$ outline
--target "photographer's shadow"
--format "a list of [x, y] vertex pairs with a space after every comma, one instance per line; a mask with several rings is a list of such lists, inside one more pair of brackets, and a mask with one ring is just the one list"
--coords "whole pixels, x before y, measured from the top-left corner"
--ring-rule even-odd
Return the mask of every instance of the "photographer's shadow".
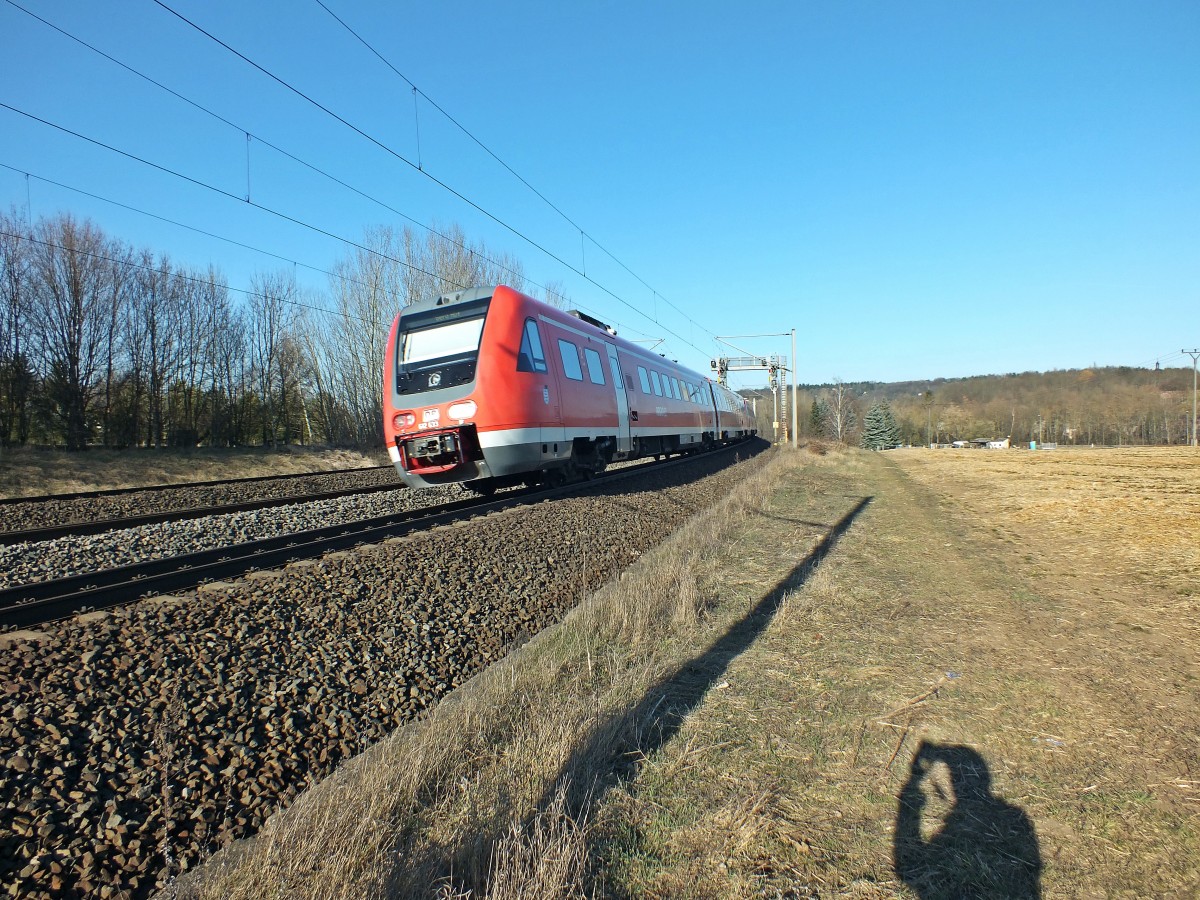
[[913, 760], [909, 778], [900, 793], [894, 841], [894, 864], [897, 875], [924, 900], [947, 900], [965, 898], [1040, 898], [1041, 860], [1035, 830], [1029, 817], [1019, 808], [991, 794], [991, 776], [983, 757], [972, 748], [922, 742]]

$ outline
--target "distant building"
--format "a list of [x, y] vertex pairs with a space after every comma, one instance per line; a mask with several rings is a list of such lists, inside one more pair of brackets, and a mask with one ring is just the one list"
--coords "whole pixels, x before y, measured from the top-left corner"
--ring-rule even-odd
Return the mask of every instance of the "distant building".
[[1007, 449], [1012, 445], [1009, 437], [1002, 440], [975, 439], [969, 440], [957, 440], [952, 442], [951, 447], [961, 449]]

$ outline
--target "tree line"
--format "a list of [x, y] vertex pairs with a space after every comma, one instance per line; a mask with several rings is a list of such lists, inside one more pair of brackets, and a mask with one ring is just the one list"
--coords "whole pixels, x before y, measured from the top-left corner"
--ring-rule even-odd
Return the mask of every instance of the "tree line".
[[[334, 263], [324, 290], [301, 289], [292, 268], [256, 273], [247, 289], [233, 289], [218, 269], [176, 265], [166, 254], [133, 247], [90, 222], [64, 213], [30, 222], [15, 210], [0, 216], [0, 446], [219, 447], [307, 443], [378, 448], [382, 443], [381, 372], [388, 327], [398, 309], [419, 299], [474, 284], [504, 283], [526, 289], [521, 261], [468, 242], [458, 226], [422, 233], [379, 226], [367, 232], [359, 246]], [[1191, 370], [1114, 367], [885, 384], [841, 382], [802, 386], [795, 398], [801, 435], [855, 444], [923, 443], [1008, 438], [1072, 444], [1181, 444], [1187, 442], [1192, 380]], [[760, 434], [773, 434], [771, 394], [756, 391]], [[564, 307], [561, 284], [544, 288], [543, 299]]]
[[[502, 282], [523, 290], [525, 280], [520, 261], [467, 241], [458, 227], [423, 234], [383, 227], [369, 231], [360, 247], [334, 263], [325, 291], [301, 290], [292, 269], [256, 273], [247, 290], [231, 289], [221, 271], [176, 265], [166, 254], [135, 248], [92, 223], [64, 213], [31, 222], [15, 211], [0, 215], [0, 447], [38, 445], [80, 450], [90, 447], [234, 446], [320, 443], [344, 446], [381, 446], [381, 376], [384, 347], [392, 318], [408, 302], [465, 286]], [[562, 304], [561, 290], [552, 284], [545, 299]]]
[[[853, 444], [880, 444], [878, 420], [867, 421], [873, 414], [894, 417], [896, 433], [887, 430], [887, 440], [910, 445], [1010, 438], [1015, 445], [1034, 441], [1076, 445], [1181, 445], [1189, 442], [1193, 376], [1191, 368], [1144, 368], [1120, 366], [983, 376], [915, 382], [880, 383], [835, 381], [829, 384], [801, 386], [798, 395], [801, 435]], [[764, 422], [761, 407], [772, 405], [769, 393], [759, 402], [761, 433], [771, 435], [769, 413]]]

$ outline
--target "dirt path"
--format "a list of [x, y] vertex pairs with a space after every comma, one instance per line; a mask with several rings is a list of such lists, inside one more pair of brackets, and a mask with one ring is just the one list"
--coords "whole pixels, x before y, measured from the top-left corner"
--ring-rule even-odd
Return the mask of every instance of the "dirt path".
[[[719, 592], [752, 601], [784, 578], [794, 586], [759, 637], [724, 665], [720, 679], [625, 788], [610, 793], [598, 818], [606, 893], [657, 896], [1055, 897], [1194, 896], [1200, 888], [1200, 719], [1194, 630], [1171, 626], [1169, 592], [1146, 601], [1153, 584], [1110, 578], [1094, 570], [1090, 588], [1060, 563], [1045, 528], [995, 528], [984, 503], [952, 494], [953, 483], [890, 455], [851, 453], [793, 470], [779, 487], [770, 510], [735, 547]], [[870, 500], [816, 571], [796, 570], [816, 539], [865, 497]]]

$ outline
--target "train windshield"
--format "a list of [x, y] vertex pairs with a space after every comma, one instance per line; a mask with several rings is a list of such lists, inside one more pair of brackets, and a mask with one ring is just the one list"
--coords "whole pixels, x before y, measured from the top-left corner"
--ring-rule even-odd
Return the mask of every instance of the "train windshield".
[[397, 393], [417, 393], [469, 383], [474, 380], [480, 342], [490, 298], [402, 315], [396, 362]]
[[405, 366], [427, 361], [461, 356], [477, 352], [484, 320], [480, 317], [405, 333], [401, 344], [400, 363]]

